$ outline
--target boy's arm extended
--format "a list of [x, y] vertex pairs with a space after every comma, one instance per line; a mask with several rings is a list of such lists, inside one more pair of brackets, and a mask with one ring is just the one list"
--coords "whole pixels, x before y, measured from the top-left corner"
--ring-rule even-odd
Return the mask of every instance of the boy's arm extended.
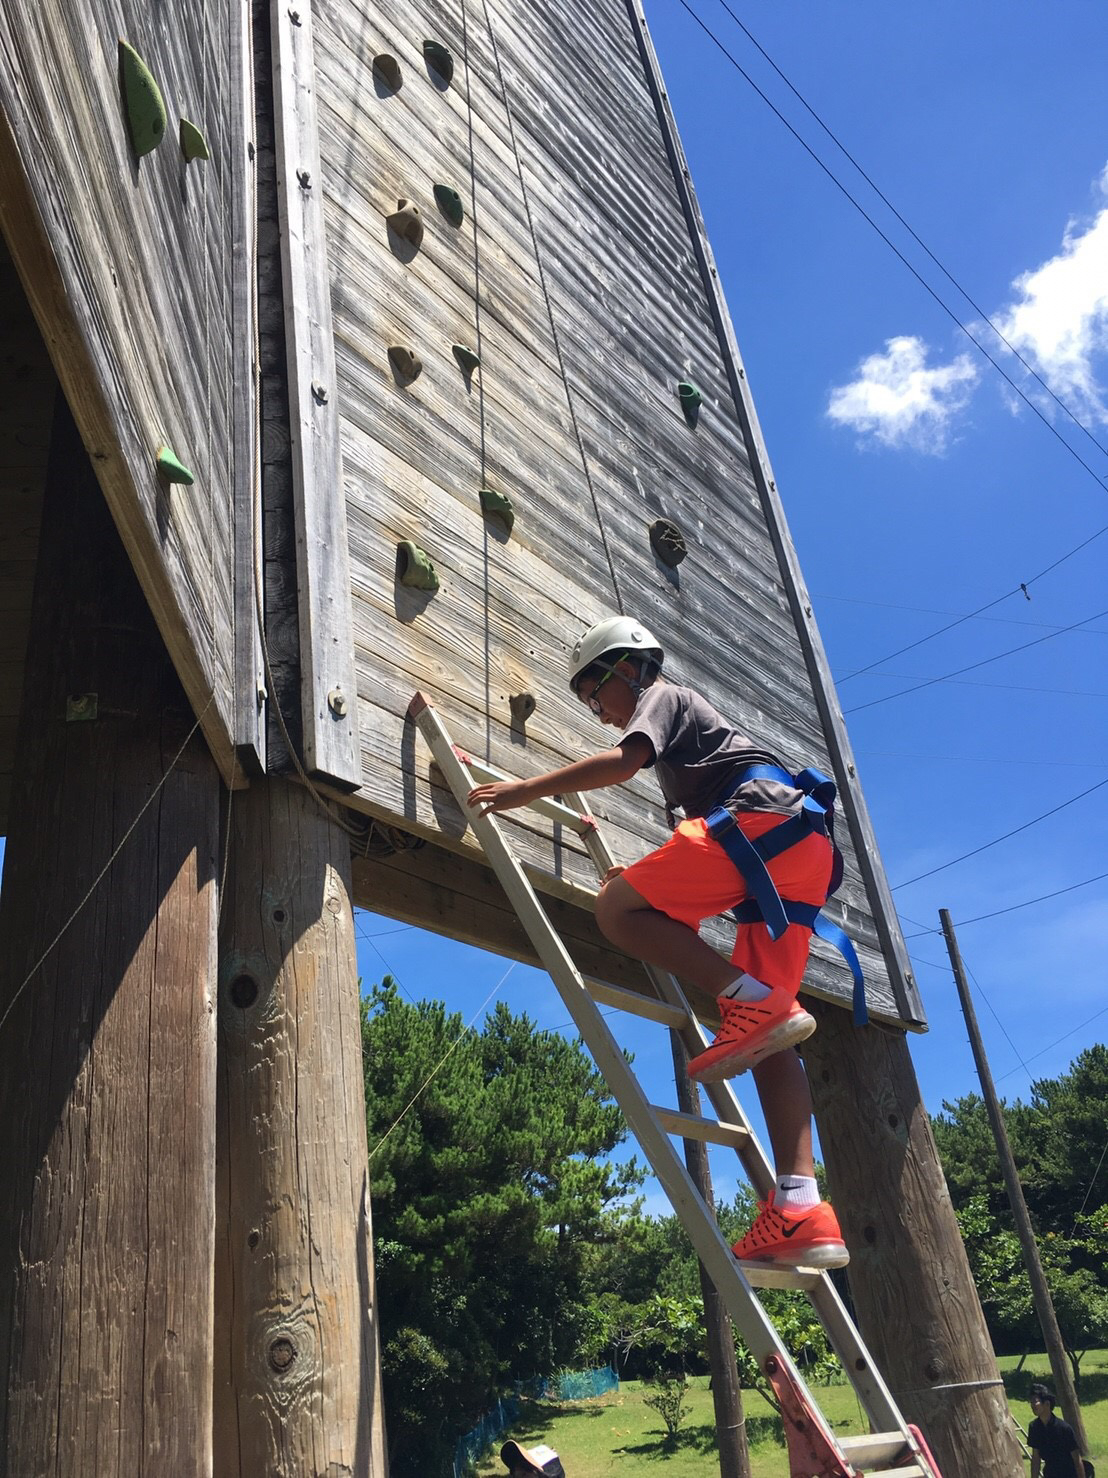
[[599, 789], [627, 781], [653, 757], [650, 742], [643, 735], [633, 735], [620, 745], [557, 770], [526, 780], [485, 783], [474, 788], [466, 800], [471, 808], [480, 807], [481, 816], [527, 805], [538, 799], [571, 791]]

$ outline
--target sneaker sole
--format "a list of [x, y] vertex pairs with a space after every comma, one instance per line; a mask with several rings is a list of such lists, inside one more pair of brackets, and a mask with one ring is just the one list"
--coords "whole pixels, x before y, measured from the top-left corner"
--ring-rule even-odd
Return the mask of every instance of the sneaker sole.
[[723, 1056], [703, 1069], [696, 1071], [696, 1058], [689, 1065], [689, 1076], [698, 1082], [714, 1082], [737, 1076], [755, 1066], [765, 1058], [807, 1039], [816, 1029], [816, 1020], [806, 1012], [800, 1016], [791, 1017], [771, 1030], [752, 1048], [738, 1046], [733, 1056]]
[[843, 1244], [828, 1243], [777, 1252], [773, 1255], [760, 1258], [736, 1258], [741, 1268], [748, 1265], [754, 1269], [770, 1266], [792, 1268], [810, 1268], [821, 1270], [844, 1267], [849, 1264], [849, 1253]]

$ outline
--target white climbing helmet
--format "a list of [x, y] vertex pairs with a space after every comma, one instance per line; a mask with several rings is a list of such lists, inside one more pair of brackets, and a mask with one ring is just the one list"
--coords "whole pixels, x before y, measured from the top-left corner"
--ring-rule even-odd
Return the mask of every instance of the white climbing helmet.
[[660, 644], [647, 628], [632, 618], [625, 616], [615, 616], [603, 620], [589, 628], [575, 643], [569, 660], [568, 675], [570, 686], [575, 692], [580, 676], [593, 664], [606, 656], [622, 656], [639, 651], [660, 668], [664, 660], [664, 653]]

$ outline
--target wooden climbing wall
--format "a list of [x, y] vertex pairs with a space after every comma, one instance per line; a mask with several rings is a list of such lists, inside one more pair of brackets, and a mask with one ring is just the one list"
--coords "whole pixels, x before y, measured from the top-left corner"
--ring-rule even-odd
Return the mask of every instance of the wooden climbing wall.
[[[233, 748], [258, 753], [253, 598], [251, 327], [244, 6], [240, 0], [152, 7], [137, 0], [8, 0], [0, 10], [0, 226], [105, 494], [187, 692], [226, 776], [233, 774]], [[133, 148], [121, 94], [119, 38], [136, 49], [161, 90], [169, 118], [158, 147], [139, 158]], [[177, 141], [182, 116], [201, 129], [211, 158], [187, 163]], [[171, 483], [156, 473], [155, 458], [166, 444], [196, 477], [192, 486]]]
[[[757, 482], [712, 301], [711, 269], [696, 257], [696, 217], [683, 206], [635, 6], [600, 0], [319, 0], [313, 9], [316, 114], [336, 358], [363, 778], [351, 804], [448, 846], [466, 847], [465, 820], [434, 778], [404, 711], [417, 688], [431, 696], [458, 741], [511, 774], [537, 773], [611, 742], [565, 687], [566, 653], [585, 626], [624, 605], [665, 641], [668, 675], [699, 688], [726, 714], [788, 761], [831, 767], [819, 648], [806, 659], [785, 568], [794, 558]], [[837, 913], [859, 944], [872, 1010], [915, 1025], [923, 1019], [910, 977], [891, 980], [854, 850], [859, 838], [880, 870], [863, 824], [845, 841], [847, 876]], [[595, 797], [621, 859], [629, 862], [666, 835], [655, 783], [646, 771], [633, 785]], [[523, 831], [525, 853], [569, 894], [592, 875], [568, 841], [538, 824]], [[395, 551], [411, 540], [433, 560], [440, 584], [434, 594], [398, 582]], [[688, 559], [671, 570], [652, 552], [647, 527], [659, 517], [676, 521], [688, 542]], [[848, 974], [818, 947], [808, 985], [839, 1000], [849, 996]], [[517, 517], [510, 537], [479, 505], [482, 487], [510, 496]], [[424, 231], [418, 247], [388, 224], [401, 199], [419, 207]], [[686, 379], [704, 395], [695, 427], [686, 423], [676, 389]], [[456, 225], [435, 201], [436, 183], [458, 191], [465, 217]], [[396, 372], [388, 350], [409, 348], [423, 363], [417, 379]], [[448, 49], [454, 70], [449, 82], [424, 54], [428, 39]], [[524, 723], [512, 715], [510, 699], [532, 693], [536, 710]], [[479, 351], [480, 367], [466, 374], [451, 348]]]

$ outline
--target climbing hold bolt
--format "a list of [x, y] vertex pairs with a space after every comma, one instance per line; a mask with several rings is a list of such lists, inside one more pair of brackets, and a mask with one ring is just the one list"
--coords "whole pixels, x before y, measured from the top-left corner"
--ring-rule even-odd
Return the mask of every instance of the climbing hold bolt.
[[151, 72], [139, 54], [125, 40], [119, 39], [119, 65], [121, 90], [132, 149], [137, 158], [155, 149], [163, 140], [167, 122], [167, 113], [161, 92]]
[[336, 718], [344, 718], [348, 711], [348, 701], [346, 696], [340, 688], [335, 688], [328, 693], [328, 704], [331, 711]]
[[156, 463], [158, 471], [165, 480], [171, 483], [187, 485], [192, 485], [195, 480], [193, 472], [181, 462], [171, 448], [167, 445], [163, 445], [158, 451], [156, 457]]
[[455, 226], [461, 226], [464, 219], [464, 208], [461, 196], [457, 190], [450, 186], [443, 184], [435, 184], [433, 190], [435, 199], [444, 216]]
[[397, 205], [397, 210], [386, 218], [387, 224], [396, 234], [413, 246], [418, 248], [422, 241], [424, 230], [420, 209], [411, 200], [399, 199]]
[[397, 546], [396, 577], [401, 584], [418, 589], [433, 592], [439, 590], [439, 581], [434, 565], [426, 553], [411, 541], [402, 541]]
[[453, 344], [452, 352], [463, 373], [468, 375], [480, 365], [480, 357], [475, 351], [461, 344]]
[[402, 83], [402, 75], [400, 65], [395, 57], [387, 53], [381, 53], [373, 58], [373, 72], [388, 89], [394, 92], [400, 90]]
[[481, 488], [478, 493], [483, 512], [503, 524], [506, 534], [510, 535], [514, 526], [515, 516], [514, 506], [510, 497], [503, 493], [487, 488]]
[[211, 156], [204, 136], [198, 127], [183, 117], [180, 119], [179, 138], [181, 151], [186, 161], [203, 160], [208, 160]]
[[423, 45], [423, 53], [429, 69], [440, 78], [445, 85], [449, 85], [454, 73], [454, 60], [449, 50], [439, 42], [432, 40], [424, 40]]
[[395, 373], [400, 380], [406, 383], [414, 381], [420, 374], [423, 366], [420, 357], [412, 350], [405, 346], [395, 345], [388, 348], [388, 357]]
[[688, 551], [684, 537], [677, 525], [670, 520], [658, 519], [649, 526], [649, 536], [651, 545], [658, 558], [670, 568], [674, 568], [686, 558]]
[[701, 393], [695, 385], [687, 381], [678, 382], [677, 390], [683, 413], [688, 424], [692, 427], [696, 425], [703, 398]]
[[521, 723], [526, 721], [534, 712], [536, 707], [536, 699], [530, 691], [508, 696], [511, 713], [514, 719]]

